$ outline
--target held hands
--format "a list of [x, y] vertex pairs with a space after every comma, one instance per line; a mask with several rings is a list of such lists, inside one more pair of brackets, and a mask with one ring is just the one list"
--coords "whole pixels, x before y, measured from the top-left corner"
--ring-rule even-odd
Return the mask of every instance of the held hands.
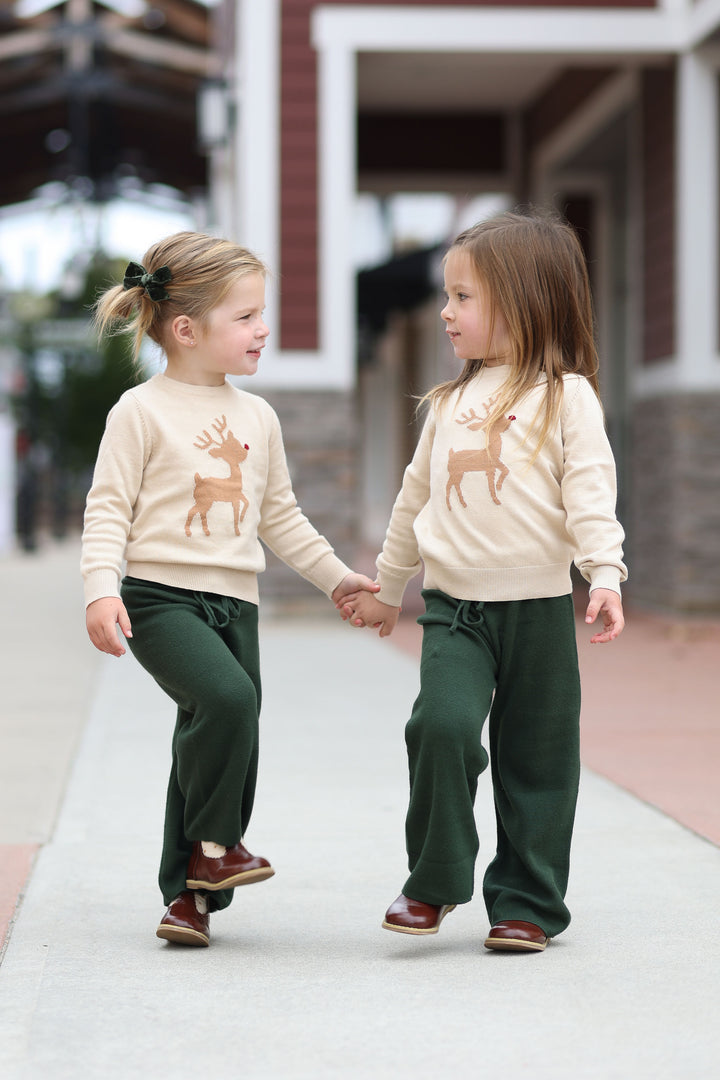
[[99, 651], [120, 657], [126, 652], [118, 637], [116, 627], [119, 626], [126, 639], [132, 637], [131, 623], [125, 607], [121, 600], [116, 597], [103, 597], [88, 605], [86, 612], [86, 622], [88, 633], [93, 644]]
[[591, 592], [585, 618], [586, 624], [593, 624], [598, 615], [602, 616], [603, 630], [591, 636], [591, 643], [604, 643], [609, 642], [617, 638], [624, 628], [624, 618], [621, 597], [614, 591], [602, 588], [598, 588]]
[[350, 573], [332, 593], [332, 598], [344, 621], [350, 620], [351, 625], [358, 627], [370, 626], [380, 629], [380, 636], [387, 636], [392, 633], [400, 613], [400, 608], [387, 605], [377, 600], [372, 594], [378, 592], [381, 587], [363, 574]]
[[365, 590], [372, 592], [378, 592], [380, 588], [378, 584], [365, 575], [358, 573], [352, 572], [347, 575], [333, 591], [331, 595], [331, 599], [339, 610], [346, 597], [350, 594], [358, 594]]
[[379, 600], [369, 592], [358, 592], [344, 596], [343, 602], [336, 605], [341, 612], [343, 620], [349, 620], [352, 626], [361, 627], [371, 627], [379, 630], [379, 637], [390, 636], [397, 623], [401, 609], [397, 607], [388, 605]]

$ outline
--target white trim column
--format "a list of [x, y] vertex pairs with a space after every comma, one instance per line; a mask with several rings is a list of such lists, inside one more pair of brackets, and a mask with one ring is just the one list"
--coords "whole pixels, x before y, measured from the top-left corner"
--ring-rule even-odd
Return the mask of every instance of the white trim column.
[[[236, 39], [234, 79], [236, 115], [234, 155], [236, 182], [236, 218], [233, 224], [233, 239], [254, 251], [267, 263], [274, 277], [279, 265], [279, 192], [280, 72], [280, 0], [238, 0], [236, 11]], [[277, 286], [272, 277], [268, 284], [268, 308], [266, 313], [272, 341], [277, 339], [279, 320], [276, 300]]]
[[717, 319], [718, 295], [718, 229], [718, 88], [716, 71], [697, 51], [679, 56], [678, 68], [676, 122], [677, 128], [676, 157], [676, 310], [678, 383], [685, 389], [700, 389], [711, 385], [720, 389], [720, 366], [718, 362]]
[[0, 555], [11, 550], [15, 542], [15, 490], [16, 486], [15, 467], [15, 427], [8, 412], [4, 412], [0, 404]]
[[720, 235], [718, 154], [720, 150], [718, 95], [718, 56], [712, 49], [685, 52], [678, 55], [675, 120], [675, 354], [662, 362], [634, 369], [634, 398], [644, 398], [681, 392], [720, 391], [720, 343], [718, 339], [718, 299], [720, 287], [718, 256]]
[[318, 54], [318, 79], [319, 249], [319, 304], [320, 350], [323, 355], [333, 357], [327, 374], [333, 384], [350, 388], [355, 380], [356, 307], [355, 296], [355, 271], [353, 261], [353, 229], [357, 166], [356, 159], [356, 53], [351, 47], [321, 48]]

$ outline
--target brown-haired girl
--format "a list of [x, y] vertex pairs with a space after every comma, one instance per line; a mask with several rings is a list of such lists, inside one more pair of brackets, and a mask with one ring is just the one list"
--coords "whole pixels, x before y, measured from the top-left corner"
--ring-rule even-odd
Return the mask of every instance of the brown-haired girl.
[[428, 419], [394, 507], [378, 565], [380, 592], [346, 597], [340, 609], [356, 625], [379, 626], [381, 637], [393, 632], [406, 583], [425, 564], [421, 689], [406, 729], [411, 797], [405, 826], [410, 875], [385, 917], [384, 928], [411, 934], [434, 934], [447, 912], [471, 899], [478, 842], [473, 810], [478, 778], [489, 762], [480, 737], [487, 716], [498, 847], [484, 878], [483, 893], [491, 927], [485, 946], [498, 950], [539, 951], [571, 921], [565, 902], [571, 839], [578, 788], [580, 691], [570, 569], [573, 560], [591, 589], [585, 622], [604, 624], [590, 641], [609, 642], [622, 631], [623, 532], [615, 517], [616, 479], [599, 399], [590, 291], [583, 252], [572, 228], [554, 215], [506, 213], [461, 233], [443, 260], [447, 302], [441, 314], [456, 356], [465, 363], [459, 377], [430, 391]]
[[[131, 326], [136, 359], [144, 335], [162, 347], [166, 370], [124, 394], [109, 414], [86, 507], [82, 559], [89, 637], [99, 650], [120, 657], [125, 651], [117, 632], [118, 625], [135, 656], [177, 705], [159, 882], [167, 908], [156, 936], [184, 945], [209, 945], [209, 911], [227, 907], [237, 886], [263, 880], [275, 873], [267, 860], [249, 853], [242, 841], [251, 816], [256, 782], [261, 691], [258, 642], [258, 574], [266, 565], [260, 542], [338, 603], [345, 592], [375, 587], [367, 577], [352, 573], [297, 507], [288, 472], [278, 417], [264, 400], [232, 385], [225, 376], [254, 375], [269, 331], [263, 320], [266, 268], [255, 255], [232, 242], [184, 231], [151, 246], [141, 264], [129, 263], [123, 284], [110, 288], [96, 303], [96, 321], [101, 333]], [[121, 563], [128, 564], [121, 584]]]

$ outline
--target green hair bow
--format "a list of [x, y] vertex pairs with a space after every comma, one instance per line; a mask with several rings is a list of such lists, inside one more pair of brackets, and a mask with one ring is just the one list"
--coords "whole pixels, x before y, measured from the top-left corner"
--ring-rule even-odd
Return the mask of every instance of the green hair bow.
[[125, 290], [136, 287], [143, 287], [151, 300], [158, 301], [169, 299], [169, 294], [164, 286], [172, 280], [172, 275], [168, 266], [161, 267], [152, 274], [148, 273], [142, 265], [131, 261], [126, 268], [123, 284]]

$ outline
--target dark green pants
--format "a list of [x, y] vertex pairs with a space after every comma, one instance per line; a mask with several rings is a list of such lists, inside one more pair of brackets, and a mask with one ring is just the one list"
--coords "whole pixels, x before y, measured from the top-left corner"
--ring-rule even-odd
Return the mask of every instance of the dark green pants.
[[[133, 637], [127, 641], [135, 657], [177, 705], [159, 882], [167, 905], [185, 888], [186, 870], [193, 842], [203, 840], [231, 846], [240, 841], [248, 825], [254, 801], [258, 756], [258, 721], [261, 699], [257, 605], [243, 601], [126, 578], [122, 585], [122, 597], [132, 623]], [[211, 909], [224, 908], [232, 901], [233, 889], [209, 893]]]
[[406, 896], [431, 904], [466, 903], [473, 893], [475, 863], [479, 846], [473, 807], [479, 775], [488, 765], [488, 756], [480, 741], [484, 722], [489, 715], [489, 742], [497, 831], [497, 852], [484, 877], [483, 894], [491, 923], [506, 919], [532, 921], [553, 937], [571, 921], [564, 899], [568, 881], [570, 848], [579, 781], [579, 731], [580, 691], [573, 607], [571, 596], [506, 602], [458, 601], [436, 590], [424, 590], [426, 612], [417, 620], [423, 627], [421, 689], [406, 730], [410, 777], [410, 798], [406, 829], [410, 876], [403, 889]]

